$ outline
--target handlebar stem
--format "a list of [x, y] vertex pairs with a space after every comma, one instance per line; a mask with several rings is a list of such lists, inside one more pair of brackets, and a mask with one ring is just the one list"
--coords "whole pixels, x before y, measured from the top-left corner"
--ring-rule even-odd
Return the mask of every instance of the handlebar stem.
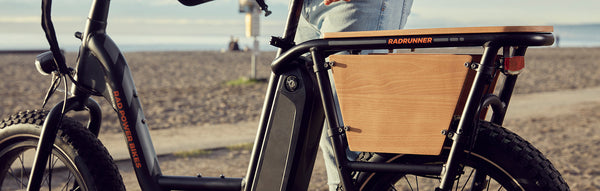
[[84, 34], [84, 41], [85, 43], [85, 39], [90, 33], [103, 32], [104, 32], [106, 28], [109, 10], [110, 2], [110, 0], [94, 0], [91, 7], [86, 27]]
[[94, 0], [89, 14], [89, 19], [98, 22], [106, 23], [108, 16], [110, 1], [111, 0]]

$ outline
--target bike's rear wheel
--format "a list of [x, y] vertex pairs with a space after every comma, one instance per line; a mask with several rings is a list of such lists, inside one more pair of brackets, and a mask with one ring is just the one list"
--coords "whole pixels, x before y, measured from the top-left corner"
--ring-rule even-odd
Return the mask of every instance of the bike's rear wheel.
[[[122, 179], [114, 162], [100, 141], [79, 123], [66, 117], [62, 123], [52, 149], [42, 182], [41, 190], [125, 190]], [[26, 190], [29, 176], [36, 148], [40, 137], [41, 127], [47, 113], [42, 111], [25, 111], [12, 116], [0, 122], [0, 190]]]
[[[467, 156], [462, 165], [463, 169], [455, 179], [453, 190], [569, 190], [568, 186], [557, 170], [553, 166], [541, 153], [529, 143], [517, 135], [501, 127], [486, 122], [482, 122], [479, 129], [474, 149], [464, 151]], [[372, 173], [363, 172], [356, 175], [357, 186], [363, 190], [433, 190], [440, 184], [440, 176], [429, 176], [406, 174]], [[446, 154], [438, 156], [406, 155], [364, 153], [359, 156], [360, 161], [395, 163], [414, 164], [443, 164], [446, 160]], [[447, 150], [442, 153], [448, 153]]]

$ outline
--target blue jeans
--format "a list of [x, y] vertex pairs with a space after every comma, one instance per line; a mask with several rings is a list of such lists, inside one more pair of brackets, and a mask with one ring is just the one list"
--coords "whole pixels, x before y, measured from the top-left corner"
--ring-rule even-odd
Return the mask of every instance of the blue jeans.
[[304, 0], [302, 15], [300, 19], [295, 40], [297, 44], [309, 40], [321, 38], [323, 33], [330, 32], [359, 31], [386, 30], [402, 29], [405, 24], [412, 5], [412, 0], [352, 0], [348, 2], [339, 1], [328, 6], [323, 5], [323, 0]]
[[[303, 11], [298, 26], [295, 41], [297, 44], [314, 39], [322, 38], [323, 34], [327, 32], [361, 31], [384, 30], [390, 30], [401, 29], [405, 24], [412, 5], [413, 0], [352, 0], [348, 2], [339, 1], [328, 6], [324, 5], [323, 0], [304, 0]], [[323, 152], [328, 179], [329, 190], [336, 190], [340, 181], [334, 157], [332, 145], [326, 131], [327, 127], [327, 123], [325, 123], [320, 141], [320, 147]], [[347, 151], [349, 160], [353, 160], [358, 156], [356, 152]], [[341, 119], [341, 113], [338, 107], [338, 119]], [[337, 103], [337, 97], [334, 91], [335, 100]], [[361, 53], [368, 53], [371, 51], [364, 51]], [[343, 125], [343, 121], [338, 123]], [[333, 79], [330, 74], [330, 79]]]

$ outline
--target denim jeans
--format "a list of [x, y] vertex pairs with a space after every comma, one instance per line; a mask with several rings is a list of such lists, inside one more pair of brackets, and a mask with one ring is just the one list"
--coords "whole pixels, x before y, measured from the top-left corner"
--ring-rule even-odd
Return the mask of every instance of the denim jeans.
[[412, 0], [352, 0], [349, 2], [340, 1], [327, 6], [324, 5], [323, 0], [304, 0], [302, 15], [300, 19], [295, 40], [297, 44], [309, 40], [321, 38], [323, 33], [330, 32], [359, 31], [386, 30], [402, 29], [405, 24], [412, 5]]
[[[412, 0], [352, 0], [349, 2], [340, 1], [327, 6], [324, 5], [323, 0], [304, 0], [303, 11], [298, 26], [295, 41], [297, 44], [314, 39], [322, 38], [323, 34], [329, 32], [388, 30], [402, 29], [405, 24], [412, 5]], [[320, 147], [324, 156], [327, 173], [329, 190], [336, 190], [340, 181], [334, 157], [332, 145], [327, 134], [327, 123], [325, 123], [320, 141]], [[356, 152], [347, 151], [349, 160], [353, 160], [358, 156]], [[341, 112], [337, 107], [338, 119], [341, 119]], [[368, 53], [373, 51], [362, 51], [363, 54]], [[337, 97], [334, 91], [335, 100], [337, 103]], [[330, 72], [330, 79], [334, 79], [333, 78]], [[343, 121], [338, 123], [343, 125]]]

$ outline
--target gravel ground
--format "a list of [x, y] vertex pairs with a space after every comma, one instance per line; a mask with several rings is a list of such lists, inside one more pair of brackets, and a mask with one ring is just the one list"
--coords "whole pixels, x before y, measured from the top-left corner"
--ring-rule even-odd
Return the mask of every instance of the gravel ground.
[[[209, 124], [232, 123], [247, 121], [256, 121], [259, 115], [266, 84], [262, 83], [240, 86], [225, 85], [226, 81], [238, 79], [243, 76], [248, 76], [250, 53], [190, 52], [134, 52], [125, 54], [133, 74], [149, 125], [153, 129], [176, 128], [180, 126], [199, 126]], [[600, 103], [589, 103], [579, 112], [552, 118], [537, 117], [529, 119], [507, 120], [505, 125], [527, 139], [543, 151], [561, 172], [573, 190], [600, 190], [599, 149]], [[526, 59], [526, 69], [519, 78], [515, 93], [522, 94], [594, 87], [600, 86], [600, 48], [533, 48], [528, 51]], [[49, 77], [40, 75], [35, 71], [33, 63], [35, 54], [0, 54], [0, 115], [5, 116], [20, 110], [38, 108], [49, 84]], [[227, 176], [243, 176], [249, 155], [247, 151], [217, 150], [208, 155], [183, 157], [172, 155], [160, 157], [164, 174], [194, 175], [201, 171], [208, 176], [217, 176], [223, 173]], [[114, 112], [103, 99], [97, 98], [103, 106], [104, 118], [103, 134], [120, 132]], [[273, 52], [261, 54], [259, 58], [258, 76], [265, 78], [269, 75], [268, 65], [274, 56]], [[323, 168], [315, 168], [317, 186], [310, 189], [322, 189], [324, 181]], [[67, 53], [67, 61], [75, 61], [75, 54]], [[135, 186], [135, 181], [126, 177], [126, 182]], [[56, 102], [60, 96], [55, 96], [52, 102]], [[224, 166], [215, 165], [226, 162]], [[442, 51], [456, 51], [447, 49]]]
[[[250, 67], [250, 54], [242, 52], [227, 53], [213, 52], [135, 52], [124, 54], [131, 69], [146, 115], [152, 129], [175, 128], [179, 126], [199, 126], [207, 124], [230, 123], [257, 120], [262, 106], [267, 83], [259, 83], [241, 86], [231, 86], [224, 83], [249, 75]], [[515, 93], [521, 94], [600, 86], [600, 80], [597, 76], [600, 72], [600, 48], [533, 48], [528, 51], [525, 70], [519, 79]], [[0, 98], [0, 116], [5, 116], [20, 110], [35, 108], [39, 108], [50, 82], [50, 76], [40, 76], [34, 68], [33, 61], [35, 54], [0, 54], [0, 81]], [[120, 131], [115, 114], [103, 98], [96, 98], [103, 106], [105, 131], [116, 132]], [[258, 62], [258, 77], [269, 78], [269, 65], [275, 54], [270, 52], [260, 54]], [[66, 55], [68, 61], [75, 61], [76, 54], [70, 53]], [[57, 101], [62, 96], [56, 95], [52, 101]], [[472, 48], [458, 52], [473, 52]], [[456, 50], [441, 49], [447, 52]]]

